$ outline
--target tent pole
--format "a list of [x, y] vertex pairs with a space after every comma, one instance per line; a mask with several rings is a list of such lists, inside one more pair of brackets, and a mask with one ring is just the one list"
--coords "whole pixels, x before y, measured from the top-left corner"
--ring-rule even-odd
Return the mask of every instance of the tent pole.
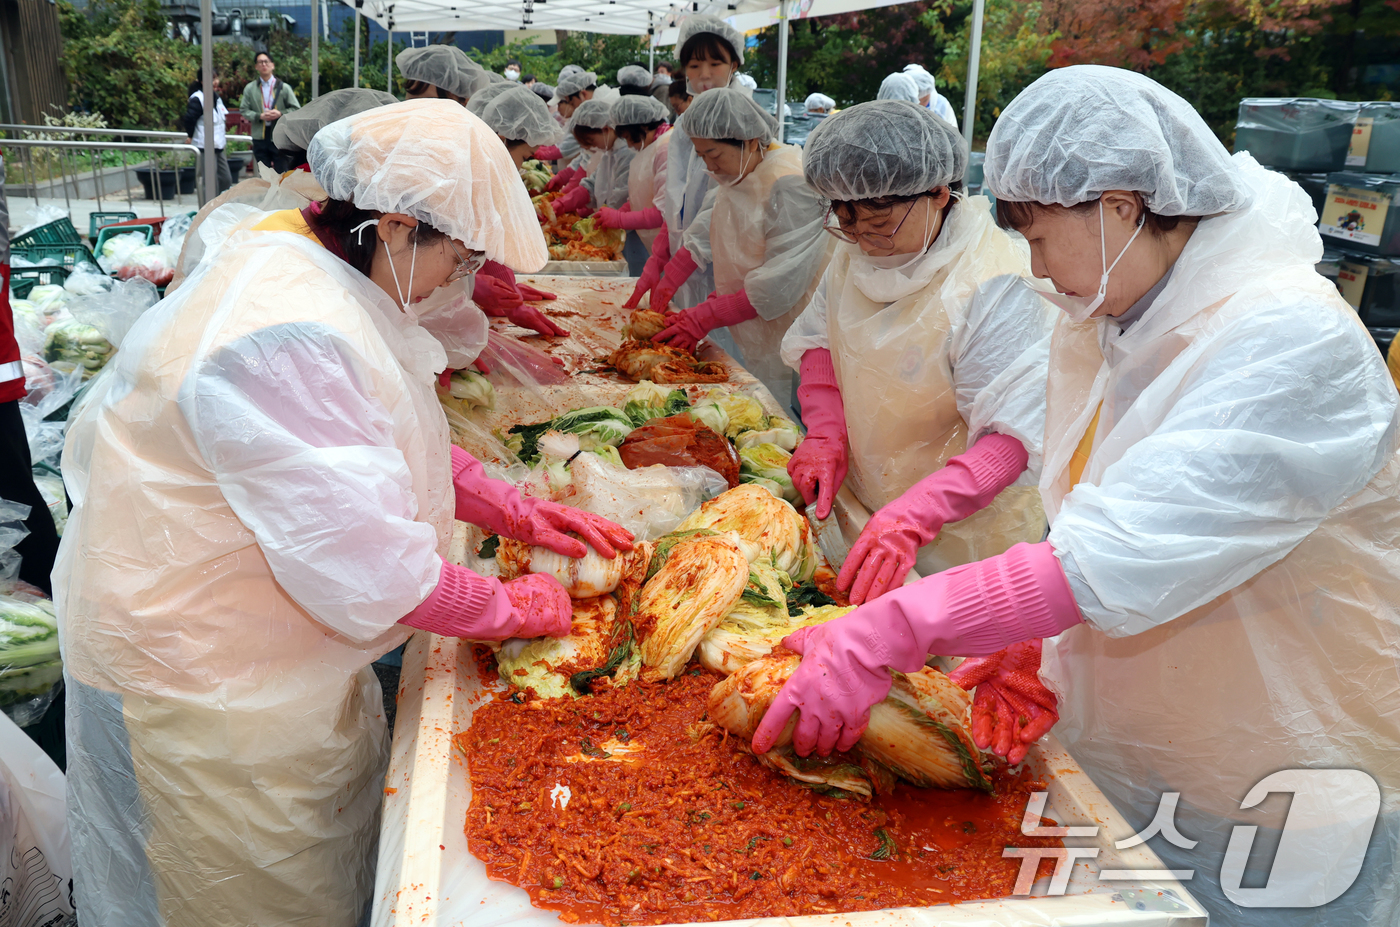
[[654, 13], [648, 10], [648, 33], [649, 55], [649, 70], [655, 75], [655, 64], [656, 40], [654, 26]]
[[360, 82], [360, 31], [361, 27], [360, 18], [360, 11], [363, 0], [356, 0], [355, 11], [354, 51], [353, 70], [353, 86], [358, 89]]
[[393, 93], [392, 86], [393, 55], [392, 48], [393, 37], [392, 23], [391, 21], [387, 29], [386, 44], [386, 91], [391, 94]]
[[[204, 203], [210, 202], [218, 195], [217, 184], [218, 180], [216, 167], [218, 154], [215, 142], [215, 114], [217, 106], [214, 90], [214, 76], [212, 54], [213, 41], [212, 32], [211, 0], [200, 0], [201, 27], [200, 40], [201, 44], [203, 112], [204, 148], [200, 155], [203, 159]], [[164, 200], [164, 190], [158, 186], [159, 196]], [[162, 175], [157, 171], [155, 175], [159, 183]]]
[[784, 106], [786, 101], [789, 36], [788, 0], [779, 0], [778, 8], [779, 22], [779, 35], [776, 116], [778, 123], [777, 141], [782, 144], [785, 140], [785, 129]]
[[985, 0], [974, 0], [972, 29], [963, 125], [963, 134], [970, 148], [973, 142], [975, 105], [980, 63], [980, 51], [985, 4]]
[[311, 21], [310, 25], [311, 35], [311, 75], [310, 80], [311, 97], [314, 101], [319, 95], [319, 41], [320, 35], [318, 17], [319, 0], [312, 0], [310, 13]]

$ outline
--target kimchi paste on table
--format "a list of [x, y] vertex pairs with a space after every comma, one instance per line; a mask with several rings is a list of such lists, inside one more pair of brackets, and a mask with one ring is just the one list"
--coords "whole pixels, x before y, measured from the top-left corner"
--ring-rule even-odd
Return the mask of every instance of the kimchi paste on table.
[[[741, 742], [702, 722], [709, 692], [720, 678], [693, 665], [669, 683], [636, 683], [580, 699], [514, 701], [507, 694], [477, 709], [471, 728], [453, 739], [469, 765], [473, 793], [465, 828], [470, 850], [486, 863], [488, 875], [526, 889], [537, 907], [558, 911], [564, 921], [623, 925], [859, 911], [1009, 896], [1021, 860], [1002, 858], [1003, 847], [1061, 846], [1059, 839], [1022, 837], [1020, 827], [1029, 793], [1045, 787], [1027, 774], [994, 773], [995, 793], [922, 789], [903, 784], [869, 802], [820, 794], [759, 765]], [[1049, 875], [1053, 863], [1043, 860], [1040, 875]]]

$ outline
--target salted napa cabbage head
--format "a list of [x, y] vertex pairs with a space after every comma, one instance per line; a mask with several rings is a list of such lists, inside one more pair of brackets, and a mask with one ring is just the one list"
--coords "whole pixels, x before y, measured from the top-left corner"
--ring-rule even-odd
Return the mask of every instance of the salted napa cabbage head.
[[729, 418], [727, 413], [717, 401], [707, 399], [693, 406], [688, 414], [691, 419], [704, 425], [719, 434], [724, 435], [729, 426]]
[[728, 420], [724, 433], [733, 440], [740, 432], [765, 428], [767, 421], [767, 415], [762, 406], [757, 400], [740, 393], [730, 393], [717, 388], [709, 390], [705, 398], [717, 402], [726, 413]]
[[742, 484], [706, 502], [677, 527], [677, 531], [704, 529], [735, 532], [741, 538], [741, 547], [751, 563], [760, 556], [766, 556], [796, 584], [810, 580], [816, 569], [816, 552], [808, 522], [787, 502], [777, 498], [761, 486]]
[[581, 449], [587, 451], [600, 444], [620, 445], [634, 427], [630, 417], [622, 411], [611, 407], [588, 407], [564, 413], [551, 421], [550, 426], [552, 430], [578, 435]]
[[790, 452], [794, 451], [802, 436], [801, 432], [796, 423], [781, 416], [769, 416], [766, 428], [741, 432], [734, 439], [735, 447], [741, 450], [763, 444], [772, 444]]
[[789, 503], [796, 504], [801, 498], [792, 481], [787, 469], [792, 454], [773, 444], [760, 444], [739, 450], [741, 480], [747, 482], [753, 479], [762, 479], [777, 485], [781, 491], [781, 497]]

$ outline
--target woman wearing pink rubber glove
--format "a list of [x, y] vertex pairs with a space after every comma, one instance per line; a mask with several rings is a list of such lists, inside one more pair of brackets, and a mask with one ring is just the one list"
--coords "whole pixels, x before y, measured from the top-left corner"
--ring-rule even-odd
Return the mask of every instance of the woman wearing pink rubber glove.
[[[555, 299], [555, 295], [518, 284], [512, 271], [500, 263], [488, 261], [475, 276], [472, 299], [487, 315], [507, 319], [521, 327], [530, 329], [547, 336], [568, 336], [568, 331], [557, 325], [536, 308], [525, 304], [525, 298], [540, 298]], [[527, 296], [526, 290], [542, 296]]]
[[615, 134], [637, 153], [629, 169], [627, 185], [627, 201], [618, 210], [605, 206], [594, 216], [597, 227], [623, 229], [636, 234], [642, 244], [651, 252], [663, 223], [661, 208], [664, 191], [666, 145], [657, 143], [659, 130], [666, 124], [667, 112], [663, 104], [651, 96], [628, 95], [618, 100], [612, 107]]
[[[624, 308], [633, 309], [638, 307], [643, 297], [653, 292], [662, 279], [666, 265], [670, 258], [670, 237], [668, 228], [663, 224], [653, 244], [652, 254], [648, 259], [631, 295], [624, 304]], [[655, 304], [654, 296], [651, 304]]]
[[[788, 466], [795, 485], [822, 518], [827, 516], [840, 485], [827, 485], [840, 465], [847, 488], [873, 517], [843, 565], [838, 582], [857, 605], [898, 585], [912, 567], [927, 575], [1004, 551], [1015, 543], [1044, 537], [1044, 519], [1032, 476], [1020, 476], [1038, 458], [1043, 435], [1044, 380], [1012, 381], [1001, 374], [1024, 358], [1043, 358], [1054, 309], [1021, 280], [1030, 269], [1025, 245], [996, 227], [986, 199], [959, 194], [966, 158], [961, 137], [933, 113], [892, 100], [858, 105], [826, 119], [809, 136], [802, 162], [806, 183], [832, 202], [828, 230], [836, 243], [831, 262], [806, 311], [793, 323], [782, 344], [782, 360], [801, 372], [803, 419], [816, 418]], [[841, 417], [844, 443], [829, 420]]]
[[601, 153], [596, 170], [581, 181], [578, 186], [553, 203], [556, 213], [574, 211], [581, 215], [584, 208], [596, 210], [601, 207], [619, 208], [627, 201], [630, 166], [637, 153], [615, 134], [611, 105], [601, 100], [588, 100], [575, 109], [566, 127], [586, 153]]
[[[721, 87], [699, 95], [685, 115], [690, 140], [715, 186], [706, 242], [700, 240], [699, 222], [686, 233], [684, 254], [709, 246], [715, 289], [704, 302], [678, 313], [654, 339], [695, 353], [699, 341], [716, 328], [728, 328], [746, 369], [760, 379], [785, 407], [791, 403], [791, 374], [779, 358], [782, 339], [791, 324], [806, 307], [821, 278], [836, 242], [822, 232], [826, 203], [803, 181], [801, 149], [773, 142], [777, 122], [745, 93]], [[669, 272], [653, 298], [653, 306], [681, 283]]]

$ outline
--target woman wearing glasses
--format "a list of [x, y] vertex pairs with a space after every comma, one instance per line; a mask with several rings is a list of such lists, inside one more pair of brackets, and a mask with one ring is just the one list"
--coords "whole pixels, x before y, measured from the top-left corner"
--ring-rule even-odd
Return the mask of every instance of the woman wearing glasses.
[[841, 241], [815, 294], [782, 342], [782, 361], [802, 374], [798, 393], [807, 434], [788, 465], [794, 482], [818, 517], [827, 517], [843, 480], [874, 515], [841, 570], [838, 582], [856, 604], [898, 587], [912, 566], [925, 575], [1002, 552], [1018, 542], [1041, 540], [1045, 523], [1033, 480], [1023, 473], [1043, 442], [1044, 380], [1007, 385], [997, 376], [1028, 352], [1045, 352], [1054, 310], [1020, 279], [1030, 271], [1027, 247], [996, 226], [985, 198], [961, 196], [967, 149], [955, 129], [926, 109], [904, 101], [875, 101], [832, 115], [810, 135], [803, 157], [806, 182], [832, 202], [827, 230]]
[[[699, 305], [668, 316], [669, 326], [653, 338], [694, 353], [700, 340], [714, 329], [727, 326], [742, 354], [744, 365], [786, 404], [791, 396], [791, 376], [778, 354], [785, 332], [809, 301], [820, 280], [835, 242], [823, 232], [824, 202], [803, 180], [800, 148], [773, 143], [777, 122], [745, 93], [723, 88], [701, 94], [687, 113], [691, 141], [713, 185], [713, 213], [709, 229], [715, 290]], [[682, 240], [689, 246], [696, 231], [692, 227]]]
[[520, 495], [451, 443], [433, 383], [447, 361], [442, 346], [417, 323], [414, 307], [439, 286], [472, 273], [488, 256], [525, 272], [542, 266], [547, 254], [529, 200], [505, 148], [484, 124], [451, 101], [421, 100], [364, 112], [323, 128], [308, 147], [312, 173], [329, 197], [312, 208], [256, 215], [213, 246], [178, 292], [142, 317], [70, 426], [65, 475], [75, 508], [53, 577], [64, 645], [70, 738], [68, 781], [78, 904], [99, 924], [130, 927], [206, 925], [213, 910], [229, 927], [289, 923], [353, 927], [369, 901], [387, 746], [380, 688], [369, 664], [419, 630], [485, 641], [569, 632], [570, 600], [555, 580], [534, 576], [503, 583], [446, 562], [455, 518], [574, 557], [631, 547], [627, 532], [593, 515]]

